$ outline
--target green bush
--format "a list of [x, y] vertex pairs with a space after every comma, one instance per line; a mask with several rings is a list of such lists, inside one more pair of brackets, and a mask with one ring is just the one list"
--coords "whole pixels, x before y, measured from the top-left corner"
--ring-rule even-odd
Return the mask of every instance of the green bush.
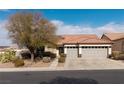
[[59, 63], [64, 63], [65, 61], [65, 57], [60, 57], [58, 60]]
[[124, 60], [124, 53], [123, 52], [115, 51], [111, 53], [113, 54], [112, 55], [113, 59], [118, 60]]
[[56, 54], [55, 53], [51, 53], [50, 56], [51, 59], [55, 59], [56, 58]]
[[30, 59], [31, 57], [31, 55], [29, 51], [24, 51], [22, 52], [21, 53], [22, 59]]
[[124, 60], [124, 54], [121, 54], [115, 57], [117, 58], [114, 59], [119, 60]]
[[58, 61], [60, 63], [64, 63], [65, 61], [66, 55], [63, 53], [61, 53], [59, 58]]
[[66, 56], [63, 52], [62, 54], [61, 52], [60, 57], [66, 57]]
[[24, 66], [24, 60], [17, 58], [14, 60], [13, 59], [13, 64], [14, 62], [15, 67], [19, 67]]
[[0, 54], [0, 62], [4, 63], [13, 61], [16, 57], [15, 56], [15, 51], [8, 49], [6, 50], [5, 51], [5, 52]]
[[119, 57], [120, 60], [124, 60], [124, 54], [120, 54]]
[[123, 51], [119, 54], [124, 54], [124, 51]]
[[50, 57], [52, 59], [56, 58], [56, 54], [51, 52], [44, 52], [43, 55], [43, 57]]
[[112, 57], [115, 58], [117, 58], [120, 54], [122, 52], [118, 51], [113, 51], [112, 53]]

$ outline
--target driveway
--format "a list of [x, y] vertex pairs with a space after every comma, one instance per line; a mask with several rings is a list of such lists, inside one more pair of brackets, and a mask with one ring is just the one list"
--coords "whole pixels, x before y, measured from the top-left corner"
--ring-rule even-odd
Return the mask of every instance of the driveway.
[[89, 58], [85, 59], [80, 58], [72, 59], [68, 59], [70, 58], [66, 59], [66, 60], [65, 68], [68, 69], [72, 69], [73, 70], [78, 69], [82, 69], [86, 70], [90, 69], [88, 70], [95, 69], [124, 69], [124, 61], [116, 60], [114, 60], [106, 58], [100, 58], [102, 59], [98, 58], [100, 59], [96, 58], [92, 58], [88, 59]]

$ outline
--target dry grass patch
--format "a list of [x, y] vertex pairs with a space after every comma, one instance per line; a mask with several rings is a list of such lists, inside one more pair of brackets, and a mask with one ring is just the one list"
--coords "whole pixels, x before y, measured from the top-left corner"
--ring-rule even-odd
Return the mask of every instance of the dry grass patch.
[[12, 62], [8, 62], [6, 63], [0, 63], [0, 68], [14, 68], [15, 67], [13, 63]]
[[42, 61], [32, 62], [29, 60], [25, 60], [24, 63], [25, 61], [25, 66], [23, 67], [49, 67], [52, 62], [45, 63]]
[[[24, 66], [22, 66], [22, 68], [25, 67], [49, 67], [52, 62], [46, 63], [42, 62], [44, 61], [40, 61], [34, 62], [34, 63], [29, 60], [24, 60]], [[11, 62], [6, 62], [8, 63], [0, 63], [0, 68], [17, 68], [13, 65], [15, 64]], [[21, 68], [21, 67], [20, 66], [20, 68]]]

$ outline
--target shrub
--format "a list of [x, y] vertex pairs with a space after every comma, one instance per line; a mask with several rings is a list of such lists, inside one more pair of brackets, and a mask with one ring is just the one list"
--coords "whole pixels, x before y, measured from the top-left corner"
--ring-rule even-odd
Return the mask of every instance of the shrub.
[[15, 51], [7, 49], [6, 51], [5, 49], [5, 52], [0, 54], [0, 62], [4, 63], [13, 61], [16, 57], [15, 55]]
[[22, 59], [30, 59], [31, 57], [31, 55], [29, 51], [24, 51], [22, 52], [21, 53]]
[[121, 54], [115, 57], [117, 58], [114, 59], [119, 60], [124, 60], [124, 54]]
[[59, 63], [64, 63], [65, 61], [65, 57], [60, 57], [58, 60]]
[[115, 51], [113, 52], [112, 53], [112, 58], [116, 60], [124, 60], [124, 53], [123, 52]]
[[66, 55], [64, 53], [60, 53], [60, 57], [66, 57]]
[[54, 53], [48, 52], [44, 52], [43, 55], [43, 57], [50, 57], [52, 59], [56, 58], [56, 54]]
[[34, 56], [38, 57], [43, 58], [43, 54], [45, 49], [44, 47], [39, 47], [41, 48], [37, 48], [36, 51], [36, 55]]
[[58, 61], [60, 63], [64, 63], [65, 61], [66, 55], [63, 53], [61, 53], [59, 58]]
[[118, 51], [114, 51], [112, 52], [112, 56], [115, 60], [120, 54], [120, 52]]
[[24, 66], [24, 61], [22, 59], [16, 58], [17, 59], [13, 60], [13, 62], [15, 66], [15, 67], [19, 67]]
[[124, 51], [123, 51], [119, 54], [124, 54]]
[[35, 60], [36, 62], [42, 60], [41, 57], [36, 57]]
[[52, 52], [44, 52], [43, 55], [43, 57], [50, 57], [50, 53]]
[[49, 63], [51, 61], [50, 58], [51, 57], [43, 57], [43, 62], [45, 63]]
[[55, 59], [56, 58], [56, 54], [55, 53], [51, 53], [50, 55], [51, 59]]
[[120, 60], [124, 60], [124, 54], [120, 54], [119, 57]]

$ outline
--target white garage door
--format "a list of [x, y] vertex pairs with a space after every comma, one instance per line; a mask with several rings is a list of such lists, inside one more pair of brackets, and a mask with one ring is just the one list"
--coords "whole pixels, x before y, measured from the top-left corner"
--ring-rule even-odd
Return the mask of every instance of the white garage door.
[[78, 56], [78, 48], [76, 47], [67, 47], [67, 57], [70, 58], [77, 58]]
[[93, 46], [95, 47], [91, 46], [93, 47], [82, 47], [82, 58], [107, 58], [107, 47], [97, 47]]

